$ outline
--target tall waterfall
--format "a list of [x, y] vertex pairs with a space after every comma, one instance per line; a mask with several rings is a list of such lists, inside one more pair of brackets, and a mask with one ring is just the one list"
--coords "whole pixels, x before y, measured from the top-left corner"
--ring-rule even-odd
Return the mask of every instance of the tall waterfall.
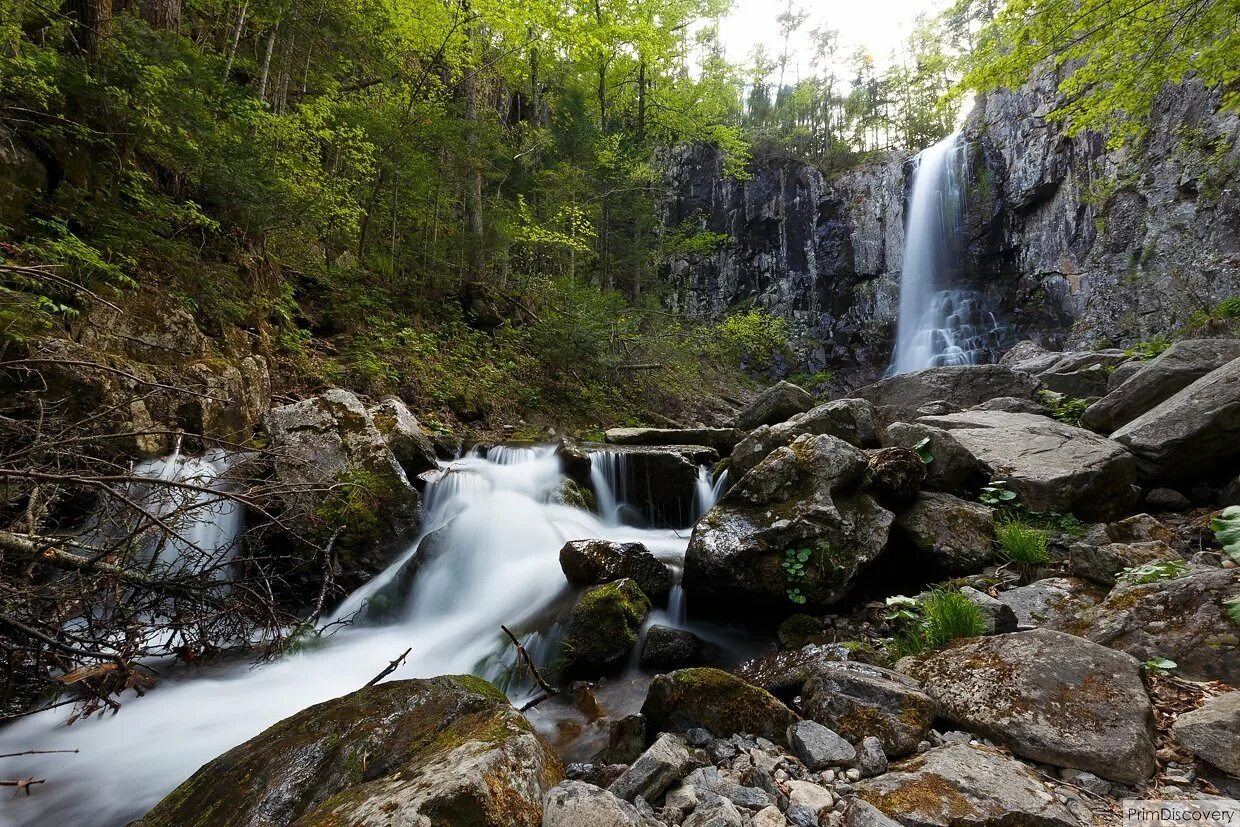
[[[7, 825], [86, 824], [108, 827], [136, 819], [206, 762], [303, 708], [359, 689], [397, 655], [411, 647], [409, 658], [389, 679], [469, 672], [493, 680], [519, 699], [529, 688], [510, 680], [516, 656], [499, 627], [504, 623], [521, 635], [530, 653], [547, 665], [555, 656], [558, 623], [574, 596], [559, 566], [558, 551], [567, 540], [595, 538], [641, 542], [679, 576], [689, 532], [624, 525], [625, 479], [609, 459], [597, 464], [598, 501], [608, 504], [605, 517], [555, 502], [554, 493], [565, 480], [553, 447], [511, 449], [499, 446], [442, 465], [440, 476], [428, 486], [422, 536], [385, 571], [345, 601], [334, 617], [348, 617], [386, 587], [408, 582], [383, 626], [353, 623], [301, 653], [264, 665], [237, 662], [190, 670], [160, 663], [164, 680], [141, 700], [126, 692], [120, 713], [65, 726], [72, 706], [44, 711], [0, 730], [0, 754], [59, 749], [80, 750], [78, 754], [26, 755], [0, 760], [0, 777], [35, 776], [48, 779], [34, 794], [4, 801], [0, 823]], [[667, 608], [652, 611], [647, 623], [684, 624], [684, 601], [676, 588]], [[553, 702], [530, 713], [535, 725], [552, 730]], [[698, 623], [693, 630], [723, 646], [731, 641]], [[188, 462], [176, 459], [143, 470], [153, 474]], [[416, 561], [413, 580], [400, 580], [401, 571]], [[209, 511], [206, 519], [217, 523], [222, 515]]]
[[965, 365], [989, 361], [997, 326], [994, 317], [982, 310], [980, 296], [974, 291], [952, 287], [964, 256], [961, 240], [964, 204], [964, 187], [967, 175], [965, 145], [960, 133], [955, 133], [917, 155], [908, 208], [896, 343], [890, 374], [899, 374], [936, 366]]

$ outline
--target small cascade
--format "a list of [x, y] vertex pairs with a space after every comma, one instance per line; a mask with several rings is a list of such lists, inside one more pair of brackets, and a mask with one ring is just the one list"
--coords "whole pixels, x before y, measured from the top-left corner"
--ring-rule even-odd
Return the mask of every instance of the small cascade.
[[632, 485], [627, 454], [622, 451], [597, 450], [589, 452], [591, 463], [591, 486], [594, 491], [599, 514], [607, 525], [620, 525], [626, 507], [631, 512]]
[[712, 481], [710, 468], [705, 465], [699, 465], [692, 514], [693, 523], [699, 519], [717, 503], [727, 486], [728, 472], [726, 468], [722, 470], [717, 478]]
[[963, 257], [961, 237], [964, 215], [964, 187], [967, 177], [965, 144], [959, 132], [922, 151], [917, 157], [909, 200], [896, 345], [889, 373], [894, 375], [936, 366], [969, 365], [992, 361], [999, 347], [1000, 328], [993, 316], [981, 310], [981, 296], [975, 291], [951, 288], [952, 275], [958, 274]]

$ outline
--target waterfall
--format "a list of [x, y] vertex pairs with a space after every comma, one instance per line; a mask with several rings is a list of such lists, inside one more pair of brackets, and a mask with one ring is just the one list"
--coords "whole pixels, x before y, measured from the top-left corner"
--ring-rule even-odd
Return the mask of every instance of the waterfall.
[[727, 485], [728, 472], [726, 468], [722, 470], [718, 478], [712, 482], [710, 468], [700, 464], [696, 483], [692, 517], [694, 523], [717, 503]]
[[[559, 566], [558, 551], [567, 540], [592, 538], [641, 542], [680, 578], [688, 532], [624, 525], [625, 458], [618, 451], [595, 454], [596, 492], [609, 504], [603, 517], [555, 501], [551, 495], [564, 481], [553, 446], [512, 448], [492, 447], [440, 465], [440, 473], [427, 484], [422, 535], [381, 574], [344, 601], [334, 615], [344, 619], [374, 598], [385, 585], [406, 590], [384, 625], [361, 623], [343, 626], [316, 646], [262, 665], [234, 661], [191, 669], [160, 663], [161, 683], [140, 699], [125, 692], [119, 714], [64, 725], [74, 709], [68, 705], [19, 720], [0, 731], [0, 754], [30, 750], [79, 749], [79, 754], [27, 755], [0, 760], [0, 777], [36, 777], [49, 779], [30, 795], [5, 801], [2, 823], [25, 826], [60, 823], [120, 826], [141, 815], [206, 762], [303, 708], [359, 689], [396, 656], [412, 646], [408, 659], [389, 679], [471, 672], [494, 681], [519, 700], [530, 691], [526, 682], [511, 680], [515, 653], [498, 626], [507, 624], [546, 667], [556, 659], [562, 619], [575, 596]], [[739, 644], [756, 653], [757, 641], [738, 642], [737, 632], [685, 621], [683, 597], [677, 593], [668, 608], [652, 611], [648, 622], [687, 626], [740, 658]], [[553, 737], [555, 702], [547, 702], [530, 714], [536, 727]], [[198, 469], [198, 460], [177, 457], [143, 470]], [[419, 560], [424, 537], [435, 532], [434, 554]], [[417, 562], [415, 578], [400, 580], [405, 566]]]
[[999, 328], [993, 316], [981, 311], [981, 297], [974, 291], [951, 286], [963, 260], [961, 238], [964, 204], [964, 187], [967, 176], [965, 145], [959, 132], [922, 151], [917, 157], [909, 199], [895, 351], [889, 373], [894, 375], [936, 366], [967, 365], [991, 360]]
[[599, 514], [608, 525], [620, 525], [623, 509], [631, 504], [632, 488], [627, 455], [624, 451], [612, 451], [601, 450], [588, 452], [591, 462], [591, 486], [594, 491]]

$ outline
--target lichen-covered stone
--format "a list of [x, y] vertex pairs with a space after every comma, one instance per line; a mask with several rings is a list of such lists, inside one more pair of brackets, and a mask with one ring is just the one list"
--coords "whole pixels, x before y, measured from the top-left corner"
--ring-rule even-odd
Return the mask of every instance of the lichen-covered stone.
[[995, 529], [992, 510], [975, 502], [970, 502], [941, 492], [922, 492], [908, 509], [898, 515], [895, 522], [895, 531], [910, 542], [916, 549], [945, 570], [954, 573], [972, 573], [978, 571], [994, 558]]
[[650, 601], [634, 581], [626, 578], [590, 588], [581, 595], [570, 614], [565, 642], [567, 663], [575, 667], [593, 666], [598, 667], [610, 665], [627, 655], [637, 643], [640, 627], [650, 609]]
[[743, 430], [751, 430], [761, 425], [769, 425], [785, 421], [796, 415], [812, 409], [814, 402], [813, 397], [803, 389], [784, 380], [765, 390], [739, 413], [736, 420], [736, 428]]
[[993, 398], [1004, 397], [1032, 398], [1041, 385], [1036, 378], [1001, 365], [980, 365], [959, 367], [934, 367], [890, 377], [857, 390], [852, 395], [872, 403], [886, 422], [913, 421], [921, 407], [932, 402], [945, 402], [956, 410], [969, 408]]
[[913, 752], [933, 722], [936, 712], [934, 703], [918, 683], [907, 676], [880, 667], [853, 662], [827, 665], [815, 673], [804, 687], [802, 706], [806, 717], [823, 724], [855, 744], [870, 735], [878, 738], [888, 756], [903, 756]]
[[797, 715], [771, 694], [728, 673], [716, 669], [703, 667], [680, 670], [656, 677], [650, 686], [642, 710], [651, 730], [685, 732], [694, 728], [703, 728], [720, 737], [725, 737], [738, 733], [761, 736], [778, 743], [786, 743], [787, 728], [798, 719]]
[[830, 435], [861, 448], [872, 446], [877, 441], [874, 409], [867, 401], [859, 399], [841, 399], [819, 405], [784, 422], [761, 426], [753, 430], [736, 445], [731, 455], [730, 472], [734, 481], [738, 481], [776, 448], [788, 445], [802, 435]]
[[1227, 773], [1240, 777], [1240, 691], [1233, 691], [1207, 699], [1201, 707], [1182, 714], [1176, 719], [1173, 728], [1177, 740], [1186, 748], [1199, 757]]

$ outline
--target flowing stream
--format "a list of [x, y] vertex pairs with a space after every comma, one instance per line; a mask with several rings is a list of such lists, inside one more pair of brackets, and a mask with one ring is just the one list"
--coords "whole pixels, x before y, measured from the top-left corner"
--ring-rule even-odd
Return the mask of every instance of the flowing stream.
[[[140, 816], [205, 762], [307, 706], [357, 690], [408, 647], [413, 652], [389, 680], [469, 672], [494, 680], [517, 701], [530, 695], [528, 680], [510, 681], [516, 656], [500, 629], [502, 623], [519, 634], [534, 657], [552, 660], [559, 635], [559, 623], [574, 598], [558, 562], [558, 551], [566, 540], [596, 538], [640, 542], [673, 568], [677, 583], [690, 531], [626, 526], [622, 460], [596, 462], [594, 482], [602, 516], [555, 502], [564, 478], [552, 447], [521, 448], [495, 447], [445, 464], [425, 493], [426, 514], [420, 539], [383, 572], [343, 602], [335, 617], [347, 617], [384, 597], [386, 625], [347, 624], [316, 648], [263, 665], [240, 663], [194, 669], [166, 665], [164, 681], [140, 700], [126, 692], [120, 713], [64, 725], [73, 708], [67, 706], [22, 719], [0, 731], [0, 753], [78, 748], [80, 754], [39, 755], [0, 759], [0, 776], [47, 778], [30, 796], [6, 801], [0, 809], [0, 823], [16, 825], [122, 825]], [[558, 709], [551, 701], [530, 712], [531, 720], [562, 747], [588, 727], [561, 703]], [[666, 607], [652, 612], [647, 624], [685, 625], [685, 603], [678, 584]], [[722, 488], [703, 475], [694, 511], [710, 508]], [[617, 706], [629, 705], [642, 683], [630, 671], [610, 685], [630, 688]], [[733, 644], [718, 628], [695, 623], [694, 630], [721, 647]], [[214, 538], [229, 550], [241, 518], [229, 511], [231, 535]], [[406, 595], [399, 590], [411, 565], [417, 568]], [[144, 470], [153, 477], [166, 470], [166, 463]]]
[[965, 144], [959, 132], [922, 151], [917, 157], [909, 199], [895, 351], [889, 373], [894, 375], [936, 366], [967, 365], [990, 361], [998, 331], [995, 317], [981, 308], [981, 297], [974, 291], [951, 287], [963, 259], [961, 240], [964, 204], [964, 186], [967, 178]]

